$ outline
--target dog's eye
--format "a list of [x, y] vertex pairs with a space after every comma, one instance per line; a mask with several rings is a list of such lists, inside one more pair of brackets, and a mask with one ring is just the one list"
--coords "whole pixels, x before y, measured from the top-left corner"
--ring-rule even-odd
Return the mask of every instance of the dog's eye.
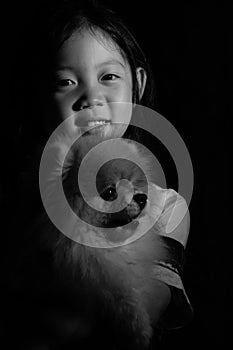
[[117, 195], [116, 187], [112, 185], [110, 186], [103, 192], [101, 194], [102, 199], [106, 200], [107, 201], [113, 201], [117, 198], [118, 194]]

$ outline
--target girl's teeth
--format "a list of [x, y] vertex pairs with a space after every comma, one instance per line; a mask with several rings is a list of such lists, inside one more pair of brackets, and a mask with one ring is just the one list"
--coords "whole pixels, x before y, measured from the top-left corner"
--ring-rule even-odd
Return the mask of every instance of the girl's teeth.
[[102, 125], [108, 123], [105, 121], [90, 121], [89, 123], [88, 121], [88, 126], [91, 127], [98, 125]]

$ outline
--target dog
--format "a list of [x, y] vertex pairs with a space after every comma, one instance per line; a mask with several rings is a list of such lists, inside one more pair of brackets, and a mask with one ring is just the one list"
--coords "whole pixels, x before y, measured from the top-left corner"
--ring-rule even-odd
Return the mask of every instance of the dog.
[[[41, 250], [48, 251], [52, 259], [52, 290], [56, 291], [57, 306], [52, 310], [45, 312], [45, 317], [60, 343], [67, 349], [84, 339], [87, 341], [99, 339], [103, 349], [106, 343], [106, 349], [148, 349], [157, 323], [153, 324], [153, 320], [158, 320], [160, 315], [152, 315], [158, 312], [156, 296], [156, 292], [162, 285], [153, 275], [153, 268], [157, 261], [167, 257], [167, 248], [160, 235], [159, 221], [153, 221], [155, 216], [162, 211], [158, 197], [151, 182], [153, 177], [150, 172], [151, 159], [142, 152], [136, 143], [131, 140], [118, 139], [116, 144], [122, 157], [116, 156], [115, 140], [108, 140], [105, 144], [102, 139], [92, 135], [83, 137], [76, 141], [71, 140], [69, 136], [60, 136], [52, 143], [50, 148], [55, 155], [54, 165], [49, 169], [47, 191], [49, 198], [53, 197], [52, 205], [55, 211], [62, 213], [63, 208], [56, 187], [61, 178], [65, 197], [71, 209], [72, 215], [69, 221], [69, 215], [64, 218], [64, 222], [69, 226], [72, 220], [72, 229], [76, 233], [70, 238], [62, 233], [49, 218], [46, 212], [37, 221], [33, 235], [37, 235]], [[94, 152], [87, 162], [88, 175], [79, 178], [79, 173], [86, 156]], [[90, 178], [96, 179], [96, 193], [92, 194], [90, 190]], [[103, 164], [95, 174], [98, 164]], [[57, 307], [66, 310], [58, 312]]]

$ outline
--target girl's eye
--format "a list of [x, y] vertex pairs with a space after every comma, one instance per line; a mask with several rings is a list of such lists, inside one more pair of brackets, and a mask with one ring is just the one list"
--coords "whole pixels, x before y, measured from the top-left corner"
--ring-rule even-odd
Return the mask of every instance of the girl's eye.
[[70, 79], [61, 79], [56, 81], [56, 86], [59, 87], [63, 87], [70, 86], [76, 83], [72, 80]]
[[119, 76], [115, 74], [105, 74], [102, 78], [102, 80], [107, 81], [105, 80], [109, 81], [108, 80], [112, 81], [117, 79], [118, 77], [119, 79]]

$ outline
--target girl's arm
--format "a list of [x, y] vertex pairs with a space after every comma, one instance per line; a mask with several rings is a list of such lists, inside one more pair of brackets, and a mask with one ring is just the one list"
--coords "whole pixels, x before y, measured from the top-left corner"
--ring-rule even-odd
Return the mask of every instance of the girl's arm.
[[[192, 318], [193, 311], [190, 303], [185, 291], [182, 280], [185, 256], [185, 248], [187, 243], [189, 232], [190, 218], [188, 208], [185, 200], [178, 193], [170, 189], [163, 192], [166, 196], [164, 208], [159, 219], [159, 224], [161, 228], [161, 236], [168, 248], [168, 256], [162, 261], [156, 261], [154, 271], [156, 278], [170, 289], [170, 302], [168, 307], [162, 318], [164, 326], [169, 329], [182, 327], [184, 325]], [[164, 292], [166, 296], [168, 294], [164, 286]], [[156, 190], [160, 190], [155, 184]]]

